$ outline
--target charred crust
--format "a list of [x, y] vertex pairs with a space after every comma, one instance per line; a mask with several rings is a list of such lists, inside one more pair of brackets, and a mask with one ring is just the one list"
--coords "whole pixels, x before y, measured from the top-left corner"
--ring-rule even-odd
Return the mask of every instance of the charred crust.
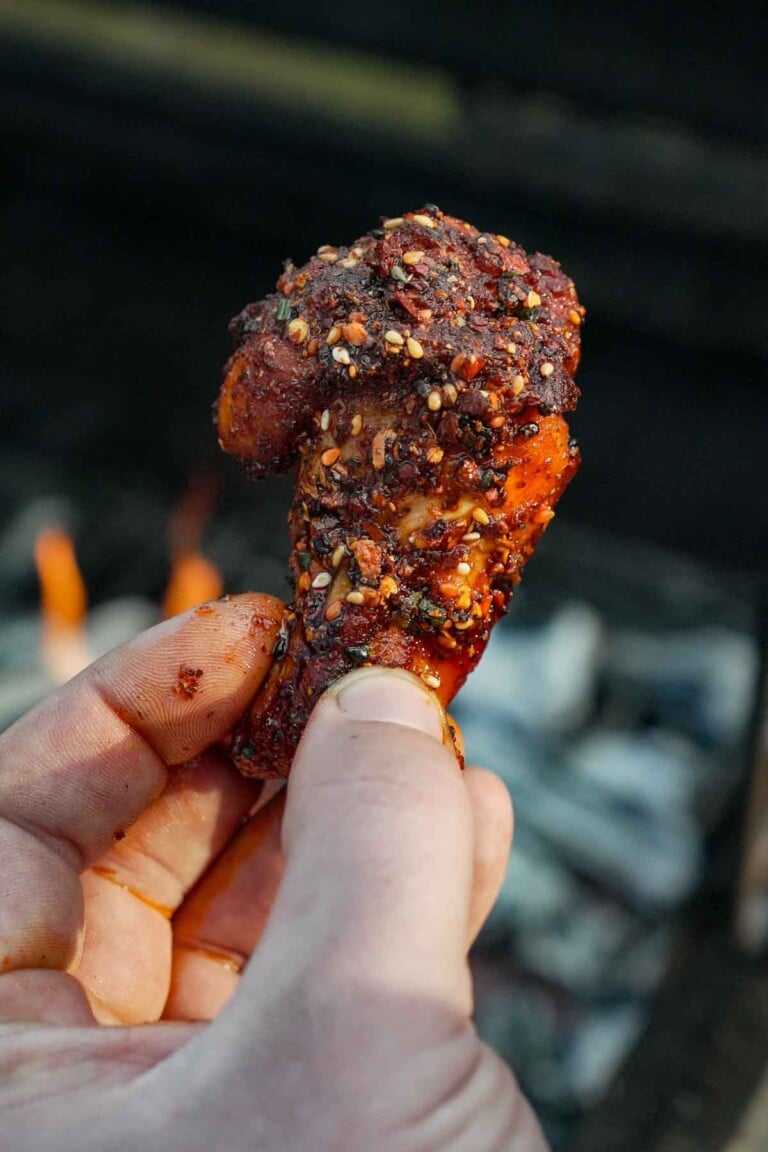
[[230, 752], [241, 771], [263, 776], [287, 774], [298, 739], [316, 700], [334, 679], [368, 662], [414, 670], [446, 705], [480, 657], [494, 623], [505, 611], [526, 562], [580, 460], [562, 414], [574, 409], [583, 314], [572, 283], [552, 258], [526, 252], [506, 237], [483, 233], [429, 205], [420, 211], [389, 219], [349, 247], [324, 246], [301, 268], [287, 261], [275, 294], [244, 309], [229, 325], [236, 347], [227, 367], [218, 411], [221, 442], [255, 477], [299, 461], [298, 481], [289, 519], [292, 543], [289, 572], [294, 598], [277, 642], [273, 672], [232, 738]]
[[[415, 393], [452, 383], [462, 395], [462, 404], [472, 404], [474, 394], [493, 390], [508, 417], [530, 404], [550, 414], [573, 410], [579, 394], [573, 379], [579, 357], [579, 339], [583, 313], [572, 283], [555, 261], [538, 253], [528, 256], [519, 244], [479, 231], [429, 205], [420, 212], [406, 214], [395, 227], [389, 222], [347, 247], [324, 246], [300, 269], [288, 261], [274, 294], [245, 308], [229, 325], [236, 349], [226, 369], [224, 395], [219, 411], [222, 446], [245, 460], [253, 476], [288, 467], [296, 457], [302, 436], [308, 434], [313, 413], [334, 398], [391, 394], [402, 403]], [[543, 365], [552, 365], [552, 373], [542, 375]]]

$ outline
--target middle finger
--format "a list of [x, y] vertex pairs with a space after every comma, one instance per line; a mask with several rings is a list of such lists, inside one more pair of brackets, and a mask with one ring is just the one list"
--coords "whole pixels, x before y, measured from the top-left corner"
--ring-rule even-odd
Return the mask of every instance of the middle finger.
[[258, 800], [260, 785], [239, 775], [217, 750], [210, 750], [189, 763], [172, 770], [164, 792], [95, 865], [81, 876], [85, 899], [85, 935], [82, 953], [74, 973], [85, 989], [98, 1020], [107, 1023], [140, 1023], [158, 1019], [165, 1003], [170, 981], [171, 936], [170, 917], [205, 869], [220, 852]]
[[248, 821], [181, 906], [173, 920], [173, 958], [170, 990], [164, 1013], [166, 1019], [213, 1019], [234, 992], [243, 966], [259, 943], [285, 869], [280, 837], [285, 795], [281, 792]]

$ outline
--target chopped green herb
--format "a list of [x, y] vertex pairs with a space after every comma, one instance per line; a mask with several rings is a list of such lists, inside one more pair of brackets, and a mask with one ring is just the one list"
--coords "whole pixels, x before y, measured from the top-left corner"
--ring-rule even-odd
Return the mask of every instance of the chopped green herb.
[[351, 663], [357, 666], [364, 664], [370, 657], [370, 651], [368, 645], [354, 645], [346, 648], [346, 654]]
[[433, 618], [441, 617], [445, 619], [445, 611], [435, 604], [426, 597], [421, 597], [418, 606], [418, 610], [421, 615]]
[[298, 558], [299, 566], [301, 571], [306, 571], [310, 568], [311, 558], [311, 553], [303, 551], [298, 553]]
[[291, 304], [287, 299], [281, 298], [278, 303], [276, 311], [276, 319], [279, 321], [289, 320], [291, 316]]

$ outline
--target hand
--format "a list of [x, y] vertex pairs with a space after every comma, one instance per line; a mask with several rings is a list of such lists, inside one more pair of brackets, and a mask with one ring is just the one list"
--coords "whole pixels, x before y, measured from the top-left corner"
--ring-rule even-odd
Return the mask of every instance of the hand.
[[0, 1071], [0, 1148], [21, 1152], [134, 1150], [258, 1152], [546, 1152], [538, 1125], [504, 1064], [478, 1040], [472, 1026], [467, 947], [491, 906], [504, 871], [511, 835], [511, 808], [497, 778], [476, 768], [460, 774], [434, 698], [409, 674], [368, 668], [343, 679], [318, 704], [298, 751], [285, 800], [240, 777], [212, 746], [232, 726], [267, 673], [283, 608], [270, 598], [250, 595], [217, 602], [159, 626], [92, 666], [0, 737]]

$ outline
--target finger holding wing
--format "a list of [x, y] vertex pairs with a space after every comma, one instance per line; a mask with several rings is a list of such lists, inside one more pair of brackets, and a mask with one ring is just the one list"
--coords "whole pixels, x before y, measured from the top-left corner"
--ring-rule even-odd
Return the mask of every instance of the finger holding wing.
[[128, 1022], [156, 1019], [161, 1013], [170, 980], [171, 934], [169, 917], [258, 800], [258, 791], [210, 748], [232, 727], [268, 672], [283, 610], [278, 600], [249, 593], [202, 606], [154, 628], [93, 664], [0, 737], [0, 962], [0, 1018], [55, 1018], [59, 999], [66, 1018], [87, 1016], [86, 1005], [69, 974], [75, 973], [98, 1020]]

